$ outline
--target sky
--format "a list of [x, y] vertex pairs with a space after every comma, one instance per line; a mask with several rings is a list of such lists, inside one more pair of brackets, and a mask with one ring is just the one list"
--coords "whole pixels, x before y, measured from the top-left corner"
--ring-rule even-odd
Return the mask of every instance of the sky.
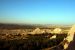
[[75, 24], [75, 0], [0, 0], [0, 23], [9, 23], [24, 24]]

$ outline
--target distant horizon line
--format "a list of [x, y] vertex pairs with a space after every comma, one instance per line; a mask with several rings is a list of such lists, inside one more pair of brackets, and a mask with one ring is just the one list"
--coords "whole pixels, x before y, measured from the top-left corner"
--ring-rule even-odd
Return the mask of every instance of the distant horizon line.
[[66, 26], [70, 26], [75, 24], [35, 24], [31, 23], [33, 24], [29, 23], [1, 23], [0, 21], [0, 24], [8, 24], [19, 25], [57, 25]]

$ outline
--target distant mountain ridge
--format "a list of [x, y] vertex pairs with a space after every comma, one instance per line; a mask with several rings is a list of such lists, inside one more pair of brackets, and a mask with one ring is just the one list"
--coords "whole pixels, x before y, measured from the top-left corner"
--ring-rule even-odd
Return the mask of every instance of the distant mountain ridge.
[[25, 28], [27, 29], [32, 28], [36, 28], [34, 26], [30, 25], [24, 25], [12, 24], [0, 24], [0, 29], [25, 29]]
[[35, 25], [31, 24], [23, 24], [25, 25], [17, 24], [6, 24], [0, 23], [0, 29], [32, 29], [39, 28], [43, 28], [48, 29], [53, 28], [53, 29], [58, 27], [61, 28], [69, 28], [71, 26], [65, 26], [53, 25], [46, 25], [34, 24]]

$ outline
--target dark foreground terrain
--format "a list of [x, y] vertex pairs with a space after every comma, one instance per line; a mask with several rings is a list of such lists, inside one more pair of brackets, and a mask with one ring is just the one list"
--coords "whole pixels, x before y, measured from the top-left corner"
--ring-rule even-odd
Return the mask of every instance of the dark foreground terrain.
[[[58, 45], [60, 42], [62, 42], [64, 38], [67, 36], [66, 34], [56, 34], [56, 38], [55, 39], [50, 39], [50, 37], [52, 37], [54, 34], [51, 34], [51, 33], [44, 33], [44, 34], [40, 34], [40, 35], [38, 35], [36, 34], [36, 35], [31, 35], [29, 34], [29, 35], [27, 35], [26, 39], [13, 39], [13, 40], [9, 40], [9, 39], [0, 39], [0, 50], [42, 50], [42, 49], [49, 48]], [[63, 50], [63, 45], [60, 45], [61, 50]], [[57, 49], [56, 48], [54, 48], [50, 50], [59, 50], [58, 48]], [[19, 37], [20, 38], [20, 36]], [[17, 36], [18, 37], [18, 36]]]

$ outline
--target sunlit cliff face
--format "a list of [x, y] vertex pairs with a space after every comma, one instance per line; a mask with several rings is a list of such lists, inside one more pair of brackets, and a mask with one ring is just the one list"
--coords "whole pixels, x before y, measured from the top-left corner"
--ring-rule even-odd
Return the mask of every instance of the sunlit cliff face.
[[[68, 35], [66, 39], [69, 43], [72, 41], [73, 41], [73, 39], [75, 31], [75, 26], [74, 24], [70, 30], [69, 29]], [[67, 48], [69, 44], [65, 44], [64, 47], [65, 50]]]
[[70, 42], [73, 40], [73, 39], [75, 31], [75, 25], [73, 25], [69, 32], [68, 33], [67, 39], [69, 43]]
[[32, 34], [40, 34], [45, 33], [45, 31], [40, 29], [41, 28], [37, 28], [30, 33]]
[[57, 28], [53, 30], [53, 33], [59, 34], [58, 33], [60, 34], [62, 30], [59, 28]]

